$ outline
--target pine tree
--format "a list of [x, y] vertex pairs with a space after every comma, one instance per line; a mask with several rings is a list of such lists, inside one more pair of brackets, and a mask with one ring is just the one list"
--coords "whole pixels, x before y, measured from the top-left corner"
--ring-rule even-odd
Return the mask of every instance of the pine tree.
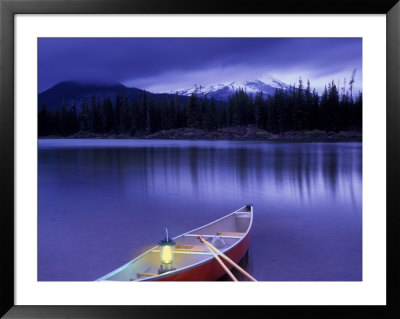
[[214, 97], [212, 97], [211, 100], [210, 105], [205, 106], [206, 108], [203, 121], [203, 128], [209, 131], [213, 131], [217, 129], [218, 124], [217, 111], [216, 109]]
[[354, 109], [355, 111], [353, 117], [355, 120], [355, 129], [361, 132], [362, 130], [362, 101], [363, 97], [362, 96], [362, 92], [360, 91], [358, 95], [354, 104]]
[[314, 129], [313, 130], [321, 128], [319, 126], [319, 96], [316, 90], [314, 89], [313, 88], [312, 99], [312, 104], [310, 114], [310, 129]]
[[306, 123], [305, 104], [304, 90], [303, 83], [301, 78], [300, 76], [299, 82], [299, 86], [297, 89], [294, 87], [292, 100], [293, 98], [293, 116], [292, 116], [294, 128], [296, 130], [303, 130], [307, 125]]
[[338, 110], [339, 102], [339, 96], [337, 88], [334, 82], [335, 81], [332, 81], [328, 95], [328, 131], [334, 131], [338, 132], [339, 130], [339, 114]]
[[306, 89], [304, 93], [305, 99], [304, 109], [304, 113], [305, 121], [303, 129], [312, 129], [313, 127], [313, 114], [312, 116], [313, 110], [313, 92], [311, 92], [311, 86], [309, 78], [307, 81], [307, 85]]
[[229, 96], [228, 99], [227, 115], [228, 117], [228, 125], [226, 126], [231, 126], [235, 125], [233, 120], [234, 118], [235, 106], [235, 102], [232, 96]]
[[292, 129], [292, 112], [293, 107], [294, 99], [293, 97], [295, 93], [294, 89], [291, 85], [288, 91], [284, 92], [283, 89], [278, 89], [275, 91], [274, 98], [271, 104], [270, 109], [269, 127], [271, 131], [275, 133], [280, 132], [284, 132]]
[[258, 92], [256, 95], [255, 102], [254, 100], [255, 109], [254, 107], [255, 114], [254, 119], [255, 117], [255, 123], [256, 127], [261, 128], [262, 126], [264, 111], [264, 105], [263, 94], [262, 92]]
[[93, 133], [97, 130], [95, 130], [97, 123], [96, 122], [97, 118], [96, 113], [96, 97], [94, 96], [92, 96], [91, 101], [90, 112], [89, 121], [89, 125], [88, 130]]
[[279, 133], [277, 132], [284, 130], [281, 128], [284, 124], [284, 118], [286, 113], [285, 113], [283, 109], [280, 109], [281, 103], [280, 105], [280, 101], [283, 97], [283, 92], [279, 89], [278, 88], [275, 92], [274, 99], [269, 102], [268, 109], [267, 130], [270, 132], [275, 133]]
[[63, 104], [61, 109], [60, 128], [60, 133], [62, 136], [66, 136], [68, 135], [70, 130], [68, 111], [65, 104]]
[[124, 95], [126, 94], [121, 94], [121, 103], [120, 112], [119, 131], [123, 134], [125, 134], [129, 132], [131, 128], [131, 118], [130, 113], [128, 96]]
[[120, 132], [120, 124], [122, 100], [121, 95], [118, 93], [116, 96], [115, 102], [114, 115], [113, 131], [117, 134], [121, 133]]
[[159, 101], [155, 102], [153, 96], [152, 98], [153, 102], [149, 103], [153, 105], [153, 111], [151, 112], [152, 126], [152, 132], [156, 132], [161, 130], [162, 128], [162, 111], [163, 113], [162, 106], [162, 102]]
[[[152, 115], [154, 111], [154, 101], [151, 97], [149, 104], [148, 102], [148, 106], [146, 103], [146, 133], [147, 135], [152, 133], [153, 132], [152, 125], [153, 125], [152, 120]], [[146, 97], [146, 94], [145, 95]]]
[[237, 125], [245, 125], [249, 124], [249, 118], [250, 120], [249, 113], [249, 103], [248, 97], [246, 93], [243, 89], [239, 89], [236, 94], [237, 115], [236, 119]]
[[70, 131], [71, 134], [76, 133], [79, 131], [79, 123], [77, 113], [76, 106], [75, 102], [73, 102], [69, 113]]
[[109, 98], [105, 97], [106, 98], [103, 98], [101, 114], [102, 120], [102, 127], [101, 131], [104, 133], [110, 134], [113, 130], [114, 116], [113, 108], [111, 100]]
[[[57, 108], [54, 114], [53, 127], [51, 134], [52, 133], [58, 135], [60, 134], [60, 113], [58, 109]], [[76, 130], [79, 130], [79, 125], [78, 123], [78, 129]]]
[[160, 118], [160, 129], [163, 130], [168, 130], [170, 127], [170, 117], [171, 119], [170, 111], [171, 111], [166, 97], [164, 97], [161, 103], [160, 110], [161, 115]]
[[136, 99], [133, 99], [131, 109], [131, 136], [137, 136], [139, 132], [140, 124], [140, 111], [139, 104]]
[[[81, 132], [82, 131], [86, 132], [89, 131], [90, 124], [89, 126], [90, 116], [90, 112], [87, 100], [84, 97], [82, 104], [82, 109], [80, 113], [79, 120]], [[60, 116], [63, 117], [63, 114]]]
[[228, 117], [228, 107], [219, 101], [216, 108], [217, 110], [217, 116], [218, 124], [217, 126], [218, 128], [225, 127], [229, 126]]
[[177, 114], [177, 109], [174, 103], [174, 99], [170, 99], [168, 107], [168, 123], [167, 125], [168, 129], [173, 129], [177, 127], [178, 118]]
[[328, 115], [328, 108], [329, 110], [328, 103], [328, 90], [326, 86], [326, 84], [322, 95], [319, 109], [320, 109], [319, 115], [319, 122], [318, 120], [319, 126], [318, 124], [320, 130], [328, 130], [328, 124], [329, 120]]
[[44, 136], [48, 135], [50, 130], [49, 115], [47, 111], [47, 108], [45, 104], [43, 104], [41, 110], [39, 111], [38, 118], [38, 135], [40, 136]]
[[349, 83], [350, 97], [350, 103], [353, 103], [353, 88], [355, 81], [356, 69], [354, 69], [352, 74], [351, 79]]
[[194, 93], [192, 93], [188, 101], [187, 106], [187, 126], [191, 128], [201, 128], [201, 124], [202, 119], [201, 112], [201, 107], [197, 97]]

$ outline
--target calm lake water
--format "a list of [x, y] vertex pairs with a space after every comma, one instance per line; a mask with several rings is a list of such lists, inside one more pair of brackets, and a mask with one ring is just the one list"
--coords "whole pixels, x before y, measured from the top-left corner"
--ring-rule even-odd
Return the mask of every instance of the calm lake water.
[[155, 244], [164, 237], [166, 226], [173, 237], [214, 220], [250, 203], [254, 205], [253, 233], [249, 253], [241, 263], [259, 281], [362, 281], [362, 143], [290, 143], [230, 141], [97, 140], [51, 140], [43, 139], [38, 142], [39, 192], [38, 234], [38, 281], [92, 281], [119, 267]]

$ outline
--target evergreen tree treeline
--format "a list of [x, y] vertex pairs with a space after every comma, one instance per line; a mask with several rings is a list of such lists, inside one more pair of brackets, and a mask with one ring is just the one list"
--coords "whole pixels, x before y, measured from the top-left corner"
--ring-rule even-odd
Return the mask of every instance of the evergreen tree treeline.
[[312, 89], [308, 80], [305, 88], [301, 77], [297, 86], [291, 86], [287, 89], [277, 89], [273, 95], [263, 96], [262, 91], [254, 96], [241, 89], [229, 97], [227, 102], [214, 100], [206, 97], [200, 98], [194, 94], [185, 102], [181, 102], [178, 94], [170, 99], [155, 102], [151, 93], [144, 91], [140, 98], [129, 101], [128, 97], [122, 93], [118, 94], [113, 102], [110, 98], [100, 98], [93, 96], [90, 100], [84, 99], [79, 110], [74, 102], [69, 108], [64, 104], [60, 110], [49, 111], [45, 104], [41, 107], [38, 117], [38, 130], [39, 136], [55, 135], [67, 136], [80, 132], [87, 132], [97, 134], [127, 134], [138, 137], [147, 135], [159, 131], [186, 127], [202, 129], [212, 131], [223, 127], [252, 125], [272, 133], [280, 133], [288, 131], [320, 130], [325, 131], [362, 131], [362, 92], [353, 97], [352, 86], [348, 91], [344, 87], [339, 89], [332, 80], [325, 88], [321, 97]]

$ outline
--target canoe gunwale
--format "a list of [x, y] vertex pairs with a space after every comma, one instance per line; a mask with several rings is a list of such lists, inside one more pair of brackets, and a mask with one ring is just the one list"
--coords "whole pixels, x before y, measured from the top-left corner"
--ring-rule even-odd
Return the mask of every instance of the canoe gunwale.
[[[172, 238], [175, 240], [186, 235], [193, 236], [197, 236], [190, 233], [216, 223], [232, 215], [237, 214], [246, 214], [250, 213], [250, 219], [248, 227], [246, 231], [243, 236], [232, 236], [210, 235], [201, 235], [204, 237], [215, 237], [240, 239], [232, 245], [225, 249], [222, 249], [220, 252], [227, 253], [233, 249], [240, 244], [243, 240], [247, 238], [250, 232], [252, 226], [253, 220], [253, 205], [246, 205], [233, 212], [209, 223]], [[211, 256], [209, 258], [178, 269], [151, 277], [145, 278], [141, 278], [134, 281], [134, 282], [151, 281], [155, 281], [160, 278], [166, 278], [173, 275], [198, 267], [209, 262], [214, 258], [211, 253], [205, 253]], [[94, 281], [107, 281], [111, 277], [124, 269], [145, 255], [153, 251], [158, 249], [158, 246], [154, 246], [125, 264], [121, 266], [113, 271], [101, 277]], [[245, 208], [251, 209], [247, 212], [241, 212], [239, 211]]]
[[180, 237], [186, 236], [187, 237], [195, 237], [202, 236], [204, 238], [222, 238], [235, 239], [239, 239], [244, 237], [246, 235], [240, 236], [234, 236], [216, 235], [208, 235], [190, 234], [184, 234], [178, 237]]

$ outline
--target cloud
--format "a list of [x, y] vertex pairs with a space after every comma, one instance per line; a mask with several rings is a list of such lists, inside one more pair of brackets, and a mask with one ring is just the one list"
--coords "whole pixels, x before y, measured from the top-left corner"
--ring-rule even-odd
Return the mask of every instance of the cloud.
[[155, 91], [166, 91], [191, 86], [195, 83], [208, 84], [242, 79], [247, 76], [253, 78], [266, 73], [271, 74], [284, 81], [292, 82], [300, 77], [312, 76], [316, 83], [333, 76], [350, 73], [355, 67], [361, 72], [362, 40], [349, 38], [225, 38], [40, 38], [39, 43], [39, 92], [63, 80], [77, 80], [111, 82], [120, 82]]

